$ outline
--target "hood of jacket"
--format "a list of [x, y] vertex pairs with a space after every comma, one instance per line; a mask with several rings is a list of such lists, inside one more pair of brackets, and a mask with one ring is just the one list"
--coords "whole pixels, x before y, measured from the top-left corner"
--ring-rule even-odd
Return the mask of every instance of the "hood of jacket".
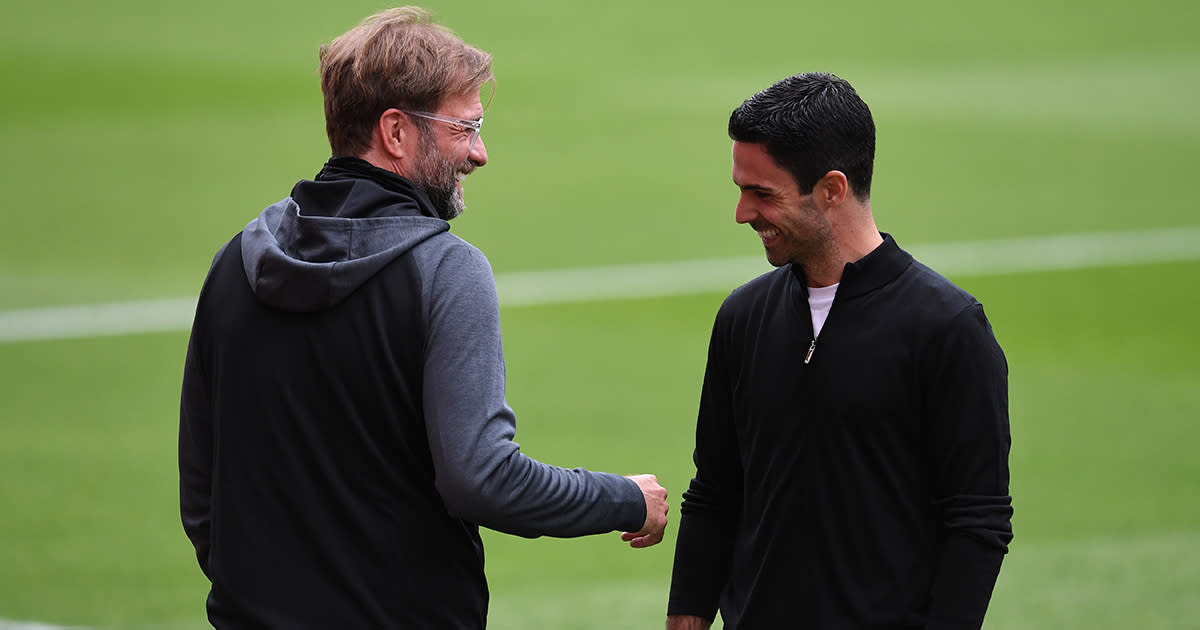
[[449, 229], [449, 223], [437, 217], [429, 198], [408, 180], [353, 157], [332, 157], [314, 179], [297, 182], [289, 197], [271, 205], [244, 227], [241, 244], [245, 274], [253, 292], [262, 302], [283, 310], [308, 312], [327, 309], [341, 301], [389, 263], [422, 242]]

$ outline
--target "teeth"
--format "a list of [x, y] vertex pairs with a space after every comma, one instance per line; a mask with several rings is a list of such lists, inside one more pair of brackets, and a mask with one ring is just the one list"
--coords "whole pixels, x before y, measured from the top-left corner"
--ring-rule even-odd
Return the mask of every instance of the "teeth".
[[766, 239], [773, 238], [779, 235], [779, 230], [774, 228], [763, 228], [765, 229], [756, 230], [761, 239]]

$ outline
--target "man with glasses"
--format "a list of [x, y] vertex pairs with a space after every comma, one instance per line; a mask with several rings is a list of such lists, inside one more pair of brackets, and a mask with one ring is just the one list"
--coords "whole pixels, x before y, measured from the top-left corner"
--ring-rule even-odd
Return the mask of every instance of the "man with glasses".
[[182, 522], [211, 586], [206, 607], [214, 627], [329, 628], [485, 628], [488, 595], [479, 525], [526, 537], [587, 535], [617, 530], [633, 548], [660, 543], [666, 523], [666, 492], [652, 475], [623, 476], [550, 466], [523, 455], [514, 441], [514, 413], [507, 405], [497, 297], [489, 263], [477, 249], [448, 232], [448, 221], [464, 210], [462, 179], [488, 161], [483, 140], [481, 90], [494, 82], [490, 55], [465, 44], [418, 7], [377, 13], [321, 50], [320, 71], [332, 157], [312, 180], [299, 181], [287, 198], [268, 207], [217, 253], [201, 292], [187, 352], [182, 390], [179, 441]]

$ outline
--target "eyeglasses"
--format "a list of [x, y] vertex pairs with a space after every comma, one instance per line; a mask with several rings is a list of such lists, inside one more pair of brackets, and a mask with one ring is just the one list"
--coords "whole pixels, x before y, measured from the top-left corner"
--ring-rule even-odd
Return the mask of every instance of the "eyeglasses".
[[465, 133], [469, 133], [471, 138], [468, 150], [468, 153], [473, 150], [474, 145], [480, 137], [483, 119], [482, 115], [478, 120], [466, 120], [446, 117], [433, 113], [421, 111], [405, 111], [408, 115], [429, 119], [446, 123], [455, 126]]

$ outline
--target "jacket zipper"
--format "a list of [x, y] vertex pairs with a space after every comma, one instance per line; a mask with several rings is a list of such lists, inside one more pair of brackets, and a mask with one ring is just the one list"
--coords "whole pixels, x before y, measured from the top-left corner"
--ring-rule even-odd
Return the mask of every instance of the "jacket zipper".
[[[819, 335], [814, 328], [814, 335], [803, 360], [803, 365], [808, 365], [814, 355]], [[834, 298], [830, 306], [830, 310], [826, 315], [825, 323], [828, 325], [829, 317], [832, 313], [833, 307], [837, 305], [839, 297], [836, 292]]]

